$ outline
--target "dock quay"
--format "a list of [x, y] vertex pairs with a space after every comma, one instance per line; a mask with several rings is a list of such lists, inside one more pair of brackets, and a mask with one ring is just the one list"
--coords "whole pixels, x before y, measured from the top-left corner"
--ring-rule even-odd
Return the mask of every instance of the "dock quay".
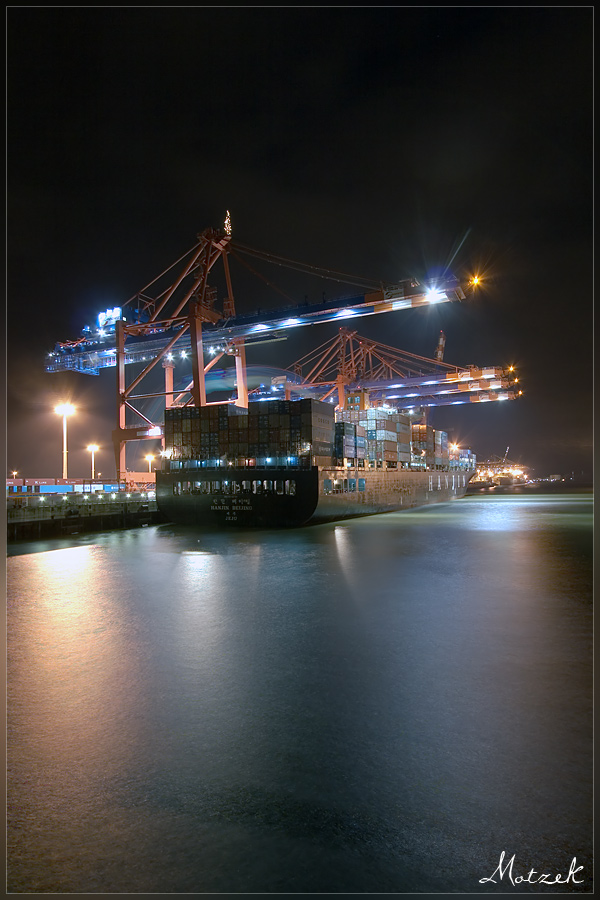
[[163, 515], [159, 512], [154, 494], [134, 493], [127, 495], [120, 491], [109, 494], [85, 493], [62, 495], [32, 494], [28, 495], [12, 495], [7, 498], [7, 541], [34, 540], [54, 536], [62, 536], [85, 532], [105, 531], [141, 527], [166, 521]]

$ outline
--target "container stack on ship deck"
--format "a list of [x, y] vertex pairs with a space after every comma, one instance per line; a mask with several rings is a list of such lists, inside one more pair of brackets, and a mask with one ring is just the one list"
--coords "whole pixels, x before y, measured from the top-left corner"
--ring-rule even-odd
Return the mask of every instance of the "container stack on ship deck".
[[172, 521], [187, 524], [275, 527], [296, 525], [388, 511], [448, 500], [463, 495], [476, 464], [472, 455], [443, 458], [441, 437], [437, 446], [431, 429], [431, 453], [422, 454], [420, 446], [413, 448], [413, 433], [408, 415], [382, 407], [364, 410], [346, 409], [335, 412], [332, 405], [315, 399], [251, 401], [247, 410], [230, 404], [201, 407], [178, 407], [165, 410], [165, 457], [162, 472], [157, 472], [157, 499], [160, 509]]

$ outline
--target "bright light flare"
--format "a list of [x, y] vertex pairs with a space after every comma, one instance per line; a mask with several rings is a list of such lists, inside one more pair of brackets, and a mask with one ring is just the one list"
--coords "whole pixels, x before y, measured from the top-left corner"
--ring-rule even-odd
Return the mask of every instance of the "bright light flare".
[[75, 407], [69, 403], [65, 403], [56, 406], [54, 412], [60, 415], [67, 416], [72, 415], [75, 411]]
[[426, 299], [431, 303], [439, 302], [443, 300], [447, 299], [447, 295], [436, 288], [431, 288], [426, 291]]

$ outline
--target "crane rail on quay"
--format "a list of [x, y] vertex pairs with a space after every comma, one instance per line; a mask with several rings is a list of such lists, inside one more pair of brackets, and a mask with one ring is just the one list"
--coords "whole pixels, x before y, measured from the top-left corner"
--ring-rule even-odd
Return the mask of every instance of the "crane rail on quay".
[[[136, 440], [164, 438], [164, 425], [142, 409], [148, 400], [164, 396], [164, 406], [203, 406], [230, 403], [247, 409], [249, 392], [245, 347], [284, 340], [291, 329], [332, 322], [345, 323], [350, 319], [464, 299], [479, 281], [477, 277], [462, 285], [452, 276], [426, 286], [411, 278], [394, 284], [378, 282], [303, 263], [255, 249], [232, 239], [229, 213], [223, 230], [208, 228], [198, 235], [198, 243], [122, 305], [98, 315], [97, 327], [86, 326], [78, 339], [59, 342], [47, 357], [46, 372], [74, 371], [97, 376], [102, 368], [116, 367], [116, 427], [113, 434], [118, 481], [124, 478], [126, 443]], [[344, 407], [347, 390], [367, 391], [375, 404], [391, 400], [402, 409], [515, 398], [513, 371], [502, 367], [456, 367], [443, 362], [442, 336], [433, 360], [374, 343], [341, 326], [337, 337], [272, 380], [288, 399], [293, 394], [331, 400], [337, 394], [337, 407]], [[307, 303], [240, 314], [236, 312], [229, 261], [235, 259], [277, 292], [284, 293], [247, 262], [246, 257], [358, 288], [361, 293], [311, 304]], [[226, 400], [206, 401], [217, 362], [234, 359], [235, 367], [235, 396]], [[164, 370], [164, 390], [134, 393], [160, 361]], [[220, 310], [217, 305], [217, 292], [207, 279], [220, 259], [226, 288]], [[180, 389], [173, 388], [176, 353], [191, 366], [191, 374]], [[142, 370], [127, 384], [126, 367], [144, 363]]]

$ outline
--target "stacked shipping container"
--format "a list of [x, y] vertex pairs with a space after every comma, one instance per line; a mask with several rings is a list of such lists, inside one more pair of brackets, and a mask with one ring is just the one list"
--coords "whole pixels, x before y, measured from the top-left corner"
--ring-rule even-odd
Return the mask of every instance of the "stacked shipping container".
[[80, 479], [39, 478], [41, 479], [6, 479], [6, 491], [11, 494], [16, 493], [64, 494], [69, 493], [110, 492], [118, 491], [121, 487], [116, 483], [92, 482]]
[[457, 451], [458, 465], [458, 469], [474, 469], [476, 466], [476, 455], [469, 449], [461, 449]]
[[430, 469], [447, 469], [449, 465], [448, 435], [445, 431], [434, 430], [432, 426], [423, 424], [412, 424], [412, 433], [413, 466]]
[[449, 453], [448, 436], [446, 432], [435, 430], [434, 433], [434, 460], [436, 469], [444, 469], [448, 467], [449, 461]]
[[[348, 424], [356, 427], [357, 454], [354, 458], [368, 460], [369, 467], [389, 467], [394, 468], [407, 466], [410, 462], [410, 425], [408, 416], [393, 410], [381, 408], [372, 408], [365, 410], [340, 410], [336, 412], [337, 425]], [[359, 433], [361, 437], [364, 431], [364, 455], [360, 455]]]
[[419, 468], [426, 469], [434, 467], [434, 431], [432, 426], [421, 424], [412, 424], [412, 466]]
[[165, 442], [171, 453], [171, 461], [187, 460], [231, 462], [241, 466], [259, 464], [268, 459], [278, 464], [297, 462], [302, 457], [314, 458], [317, 464], [330, 464], [333, 450], [334, 411], [330, 405], [317, 400], [308, 399], [295, 402], [280, 400], [249, 402], [248, 411], [230, 404], [201, 407], [170, 408], [165, 411]]
[[412, 424], [408, 415], [380, 407], [363, 410], [335, 410], [331, 404], [311, 399], [294, 401], [274, 400], [249, 402], [248, 411], [230, 404], [204, 407], [173, 407], [165, 411], [165, 443], [170, 452], [170, 468], [232, 464], [243, 467], [268, 464], [279, 465], [353, 465], [370, 468], [446, 469], [458, 466], [458, 459], [450, 458], [447, 434], [428, 425]]

